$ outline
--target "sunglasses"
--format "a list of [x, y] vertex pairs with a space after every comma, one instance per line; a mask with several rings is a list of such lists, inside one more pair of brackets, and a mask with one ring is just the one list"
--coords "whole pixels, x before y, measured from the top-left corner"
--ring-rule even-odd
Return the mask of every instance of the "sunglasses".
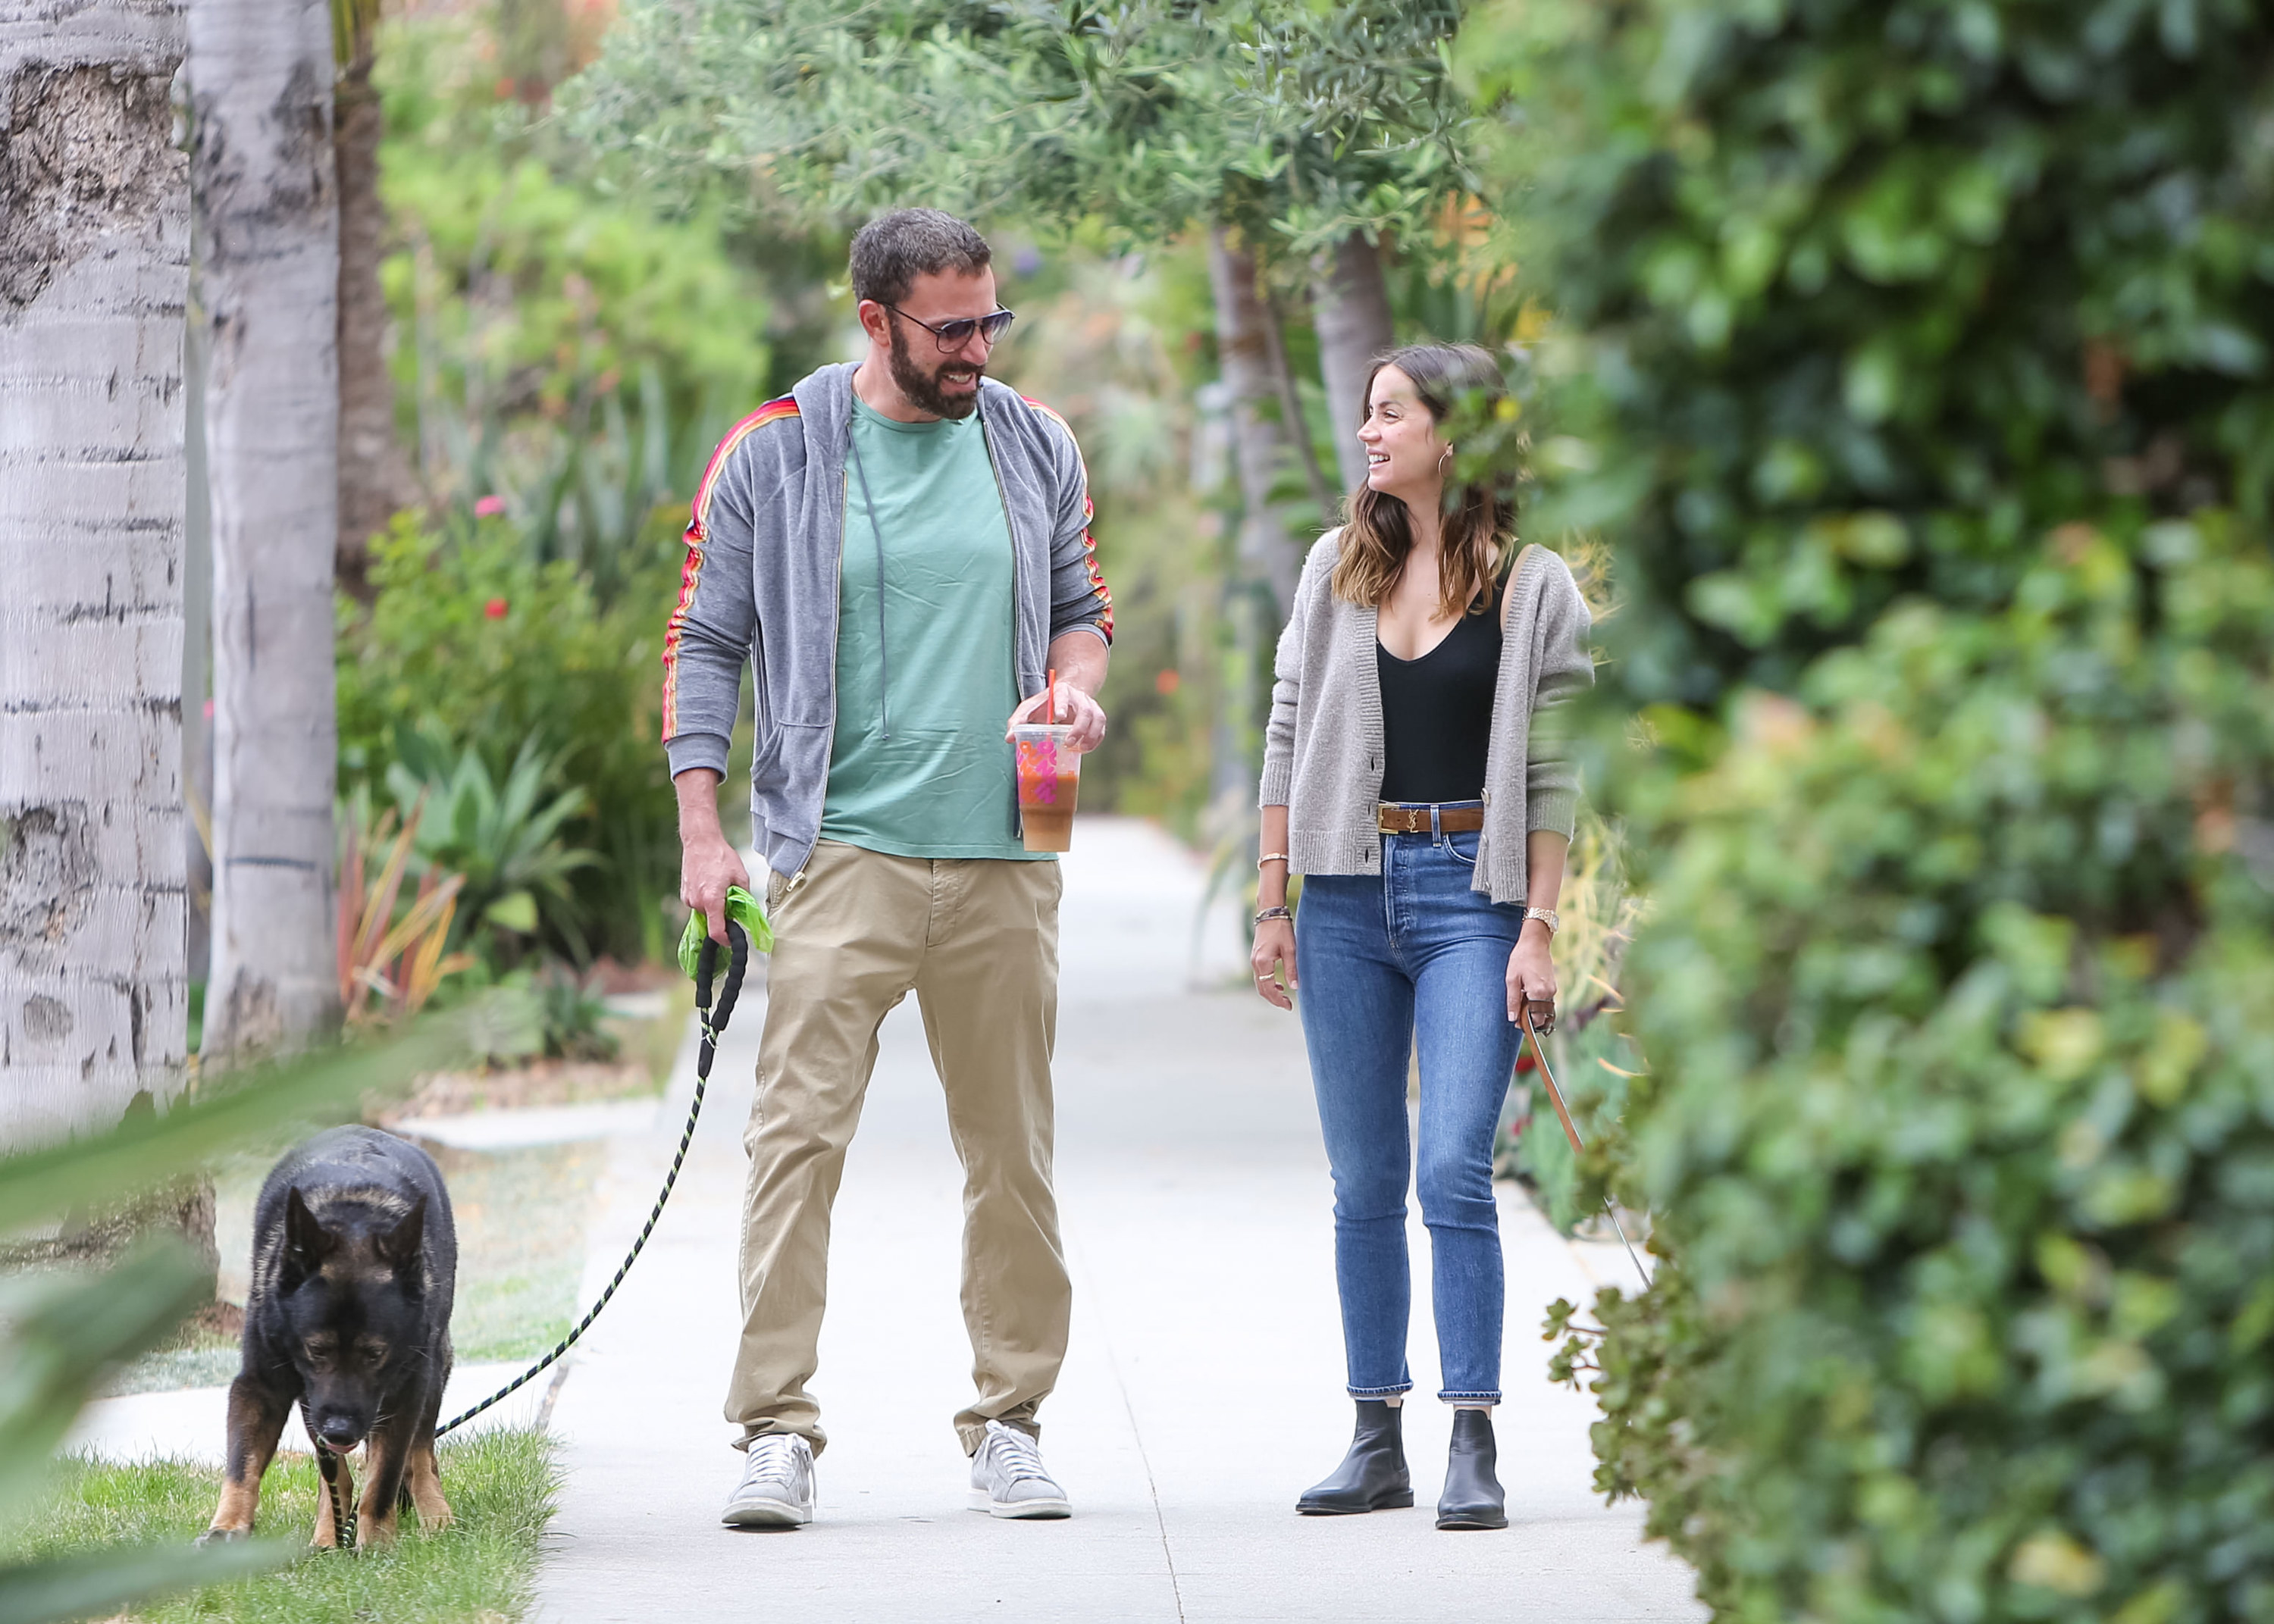
[[953, 352], [965, 346], [975, 332], [989, 345], [995, 343], [1015, 320], [1014, 312], [1006, 309], [998, 309], [983, 317], [954, 319], [935, 325], [914, 317], [887, 304], [885, 308], [933, 334], [942, 352]]

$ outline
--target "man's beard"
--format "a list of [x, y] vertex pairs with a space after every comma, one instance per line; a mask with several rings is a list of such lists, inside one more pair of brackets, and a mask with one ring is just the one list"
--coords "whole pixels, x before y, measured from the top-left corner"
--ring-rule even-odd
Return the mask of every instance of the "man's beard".
[[[921, 372], [911, 355], [900, 324], [894, 322], [891, 333], [890, 364], [892, 379], [903, 395], [920, 410], [945, 419], [959, 420], [971, 416], [976, 408], [979, 391], [975, 386], [969, 395], [952, 396], [942, 391], [936, 375]], [[969, 369], [983, 378], [983, 366]]]

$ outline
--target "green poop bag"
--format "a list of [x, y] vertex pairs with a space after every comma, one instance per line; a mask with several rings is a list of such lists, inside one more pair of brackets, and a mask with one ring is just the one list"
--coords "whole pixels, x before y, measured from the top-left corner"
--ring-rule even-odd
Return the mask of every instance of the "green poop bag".
[[[757, 952], [771, 952], [774, 937], [761, 905], [750, 892], [740, 886], [730, 886], [727, 893], [726, 912], [729, 921], [742, 925], [749, 936], [751, 948]], [[692, 978], [697, 974], [701, 946], [709, 933], [706, 914], [698, 909], [690, 914], [678, 949], [678, 960], [684, 974]]]

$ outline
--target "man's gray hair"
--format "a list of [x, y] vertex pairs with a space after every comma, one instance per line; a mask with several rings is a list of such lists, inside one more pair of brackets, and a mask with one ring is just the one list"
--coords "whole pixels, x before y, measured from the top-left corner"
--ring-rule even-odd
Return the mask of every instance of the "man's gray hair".
[[895, 305], [906, 297], [916, 276], [948, 272], [973, 275], [990, 266], [992, 252], [984, 238], [970, 224], [944, 211], [929, 208], [906, 208], [887, 213], [869, 222], [854, 237], [849, 255], [852, 285], [855, 298]]

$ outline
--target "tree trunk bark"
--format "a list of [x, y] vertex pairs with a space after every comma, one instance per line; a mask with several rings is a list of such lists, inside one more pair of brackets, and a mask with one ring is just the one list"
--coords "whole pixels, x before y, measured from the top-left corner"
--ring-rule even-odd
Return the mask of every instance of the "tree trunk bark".
[[1279, 398], [1282, 425], [1298, 456], [1324, 524], [1330, 528], [1338, 523], [1341, 505], [1320, 463], [1284, 342], [1284, 318], [1276, 299], [1266, 296], [1263, 301], [1268, 354]]
[[177, 0], [94, 0], [64, 8], [11, 5], [0, 25], [0, 1150], [114, 1124], [139, 1094], [168, 1100], [183, 1079], [186, 1026], [184, 859], [180, 755], [183, 613], [183, 342], [189, 214], [186, 163], [174, 142], [169, 90], [183, 54], [184, 19]]
[[1217, 227], [1209, 235], [1209, 263], [1220, 366], [1232, 397], [1233, 455], [1242, 495], [1243, 515], [1236, 552], [1243, 567], [1270, 587], [1282, 620], [1291, 611], [1302, 562], [1301, 550], [1270, 500], [1272, 486], [1290, 449], [1281, 425], [1265, 409], [1277, 395], [1266, 326], [1269, 318], [1257, 289], [1256, 265], [1251, 253], [1233, 244], [1224, 228]]
[[1365, 451], [1354, 436], [1366, 411], [1365, 388], [1374, 359], [1393, 346], [1393, 327], [1380, 249], [1355, 231], [1338, 243], [1331, 258], [1321, 268], [1314, 283], [1314, 324], [1319, 345], [1323, 381], [1334, 425], [1335, 449], [1344, 490], [1355, 490], [1365, 480]]
[[212, 955], [201, 1053], [212, 1063], [291, 1044], [335, 1026], [339, 1014], [334, 932], [335, 726], [332, 583], [338, 530], [338, 215], [331, 117], [334, 71], [329, 8], [315, 0], [192, 0], [189, 26], [192, 178], [200, 212], [201, 289], [210, 327], [206, 421], [212, 544], [215, 870]]
[[386, 214], [379, 192], [379, 151], [384, 126], [380, 98], [370, 81], [374, 61], [367, 29], [336, 84], [336, 166], [339, 215], [338, 347], [340, 373], [339, 514], [336, 565], [339, 586], [360, 598], [369, 599], [366, 569], [369, 542], [410, 500], [410, 467], [395, 435], [395, 397], [383, 350], [388, 315], [380, 275]]

